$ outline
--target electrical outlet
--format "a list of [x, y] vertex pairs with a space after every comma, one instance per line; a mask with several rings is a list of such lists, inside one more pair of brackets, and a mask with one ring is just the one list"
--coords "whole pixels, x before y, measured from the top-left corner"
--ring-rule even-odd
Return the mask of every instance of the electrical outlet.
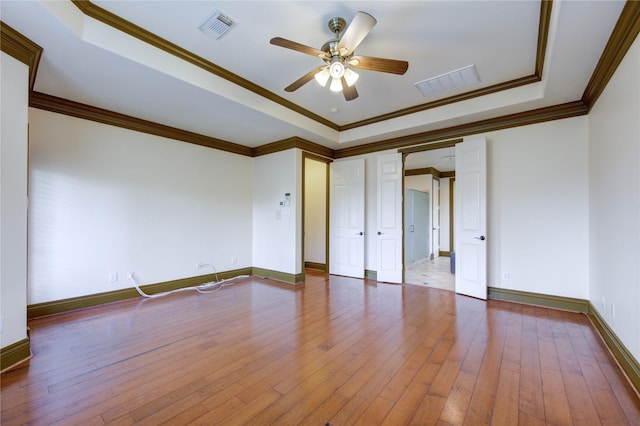
[[510, 277], [510, 276], [509, 272], [504, 272], [503, 275], [503, 281], [509, 281]]
[[4, 317], [0, 317], [0, 334], [3, 333], [4, 333]]
[[606, 300], [605, 296], [602, 296], [601, 307], [602, 310], [604, 311], [606, 308]]
[[611, 317], [614, 318], [615, 318], [615, 304], [612, 303], [611, 306]]
[[129, 272], [127, 275], [127, 279], [129, 280], [133, 279], [134, 276], [134, 272]]
[[197, 262], [196, 267], [196, 269], [201, 269], [204, 265], [202, 261], [198, 261], [200, 262]]
[[118, 280], [118, 276], [117, 272], [111, 272], [113, 273], [109, 273], [108, 278], [108, 282], [117, 282]]
[[236, 264], [237, 260], [238, 259], [234, 256], [235, 257], [231, 257], [231, 264]]

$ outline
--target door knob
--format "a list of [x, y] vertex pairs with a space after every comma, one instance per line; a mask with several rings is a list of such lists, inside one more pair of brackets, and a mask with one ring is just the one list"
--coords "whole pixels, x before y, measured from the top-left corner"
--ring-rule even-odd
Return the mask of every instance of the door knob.
[[479, 237], [475, 237], [473, 238], [478, 239], [482, 241], [483, 241], [487, 238], [483, 235]]
[[380, 230], [379, 232], [378, 230], [377, 235], [382, 235], [383, 234]]
[[356, 235], [360, 235], [361, 236], [365, 234], [362, 232], [358, 232], [360, 233], [356, 233]]

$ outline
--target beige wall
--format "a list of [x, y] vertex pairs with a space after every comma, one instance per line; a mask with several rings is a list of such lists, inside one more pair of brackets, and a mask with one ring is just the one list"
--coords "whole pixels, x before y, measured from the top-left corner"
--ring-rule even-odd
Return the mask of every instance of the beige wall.
[[637, 38], [589, 115], [589, 183], [590, 287], [589, 298], [602, 317], [635, 357], [640, 361], [640, 38]]
[[305, 228], [304, 249], [305, 262], [321, 263], [322, 264], [326, 263], [326, 230], [327, 216], [326, 212], [327, 206], [327, 163], [307, 158], [305, 160], [305, 207], [304, 212], [305, 216], [304, 225]]
[[[213, 265], [218, 272], [252, 266], [253, 159], [212, 149], [36, 109], [30, 109], [30, 124], [29, 300], [31, 304], [133, 287], [126, 274], [133, 271], [140, 283], [149, 284], [213, 273], [213, 267], [196, 268], [198, 262]], [[117, 281], [109, 282], [109, 275], [116, 273]]]
[[0, 72], [2, 76], [0, 88], [1, 131], [0, 136], [0, 301], [0, 347], [4, 347], [23, 340], [27, 337], [26, 308], [27, 300], [27, 170], [28, 82], [29, 70], [27, 65], [2, 52], [0, 60]]
[[[302, 272], [301, 249], [302, 232], [301, 223], [301, 175], [302, 161], [301, 152], [295, 148], [254, 158], [253, 203], [253, 266], [260, 268], [291, 274], [298, 274]], [[284, 202], [286, 193], [291, 194], [290, 204], [281, 206], [279, 202]]]

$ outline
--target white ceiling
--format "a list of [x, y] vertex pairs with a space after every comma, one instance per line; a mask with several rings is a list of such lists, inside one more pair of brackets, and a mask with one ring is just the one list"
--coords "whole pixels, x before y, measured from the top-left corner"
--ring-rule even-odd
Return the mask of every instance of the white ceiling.
[[[443, 98], [534, 74], [541, 2], [537, 1], [113, 1], [98, 0], [93, 3], [337, 125], [342, 126]], [[33, 90], [251, 147], [296, 136], [335, 149], [339, 149], [580, 99], [625, 2], [621, 1], [554, 1], [542, 79], [540, 82], [347, 130], [340, 132], [244, 88], [205, 71], [89, 17], [68, 1], [1, 1], [1, 20], [44, 48]], [[282, 89], [323, 62], [319, 58], [271, 45], [268, 41], [277, 35], [318, 49], [332, 37], [326, 22], [333, 16], [342, 16], [349, 22], [360, 9], [372, 15], [379, 21], [355, 52], [360, 55], [406, 60], [410, 67], [404, 76], [362, 70], [356, 86], [360, 96], [351, 102], [312, 81], [290, 94]], [[475, 63], [480, 79], [479, 84], [428, 98], [423, 97], [413, 83]], [[217, 8], [240, 23], [220, 40], [210, 39], [197, 28]]]

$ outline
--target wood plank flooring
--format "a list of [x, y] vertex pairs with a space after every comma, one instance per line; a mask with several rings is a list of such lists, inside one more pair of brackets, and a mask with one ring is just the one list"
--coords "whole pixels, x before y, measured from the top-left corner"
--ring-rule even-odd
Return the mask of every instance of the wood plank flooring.
[[585, 315], [492, 300], [485, 302], [422, 286], [384, 284], [308, 271], [305, 285], [294, 286], [252, 277], [210, 294], [180, 293], [153, 300], [133, 299], [29, 321], [33, 356], [28, 366], [1, 375], [1, 422], [4, 426], [25, 424], [94, 425], [222, 424], [289, 425], [437, 425], [520, 424], [525, 425], [640, 424], [640, 401]]

